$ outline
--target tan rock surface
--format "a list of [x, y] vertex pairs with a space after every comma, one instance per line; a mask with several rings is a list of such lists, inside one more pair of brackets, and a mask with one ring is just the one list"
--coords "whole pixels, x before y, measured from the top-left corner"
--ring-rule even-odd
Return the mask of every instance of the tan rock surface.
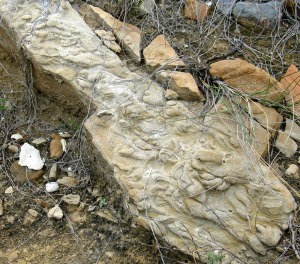
[[300, 73], [298, 69], [295, 65], [291, 65], [280, 82], [285, 90], [286, 94], [287, 94], [285, 98], [287, 104], [295, 115], [300, 116]]
[[[88, 104], [92, 100], [92, 106], [99, 109], [85, 122], [85, 132], [88, 142], [93, 142], [93, 148], [101, 172], [111, 181], [116, 181], [120, 186], [126, 200], [126, 210], [130, 210], [135, 220], [187, 254], [204, 247], [208, 251], [214, 251], [217, 246], [223, 248], [228, 262], [233, 261], [231, 252], [249, 264], [270, 259], [269, 248], [275, 246], [284, 230], [288, 228], [288, 222], [296, 207], [293, 197], [286, 188], [249, 148], [243, 153], [241, 134], [248, 138], [248, 134], [219, 125], [221, 119], [213, 111], [204, 124], [180, 102], [171, 100], [166, 102], [164, 95], [164, 89], [152, 80], [130, 72], [115, 54], [107, 48], [70, 5], [63, 0], [59, 4], [55, 1], [50, 1], [46, 20], [39, 19], [44, 15], [43, 3], [39, 1], [20, 2], [16, 5], [9, 5], [4, 1], [0, 1], [0, 13], [3, 25], [10, 29], [4, 32], [0, 27], [0, 33], [8, 39], [13, 39], [4, 34], [15, 34], [16, 43], [11, 43], [12, 49], [19, 43], [24, 43], [24, 51], [34, 65], [35, 86], [56, 98], [58, 104], [67, 103], [76, 109], [80, 102]], [[60, 68], [73, 69], [76, 78], [69, 80], [58, 73]], [[21, 18], [30, 12], [31, 20]], [[61, 210], [57, 215], [57, 219], [63, 218]]]
[[263, 70], [243, 60], [239, 59], [233, 60], [225, 60], [214, 63], [210, 65], [210, 71], [211, 75], [220, 79], [224, 81], [228, 84], [234, 88], [251, 95], [255, 98], [261, 98], [266, 100], [275, 101], [281, 100], [283, 97], [283, 88], [281, 84], [273, 77]]
[[143, 54], [147, 65], [152, 68], [162, 67], [166, 69], [167, 68], [184, 67], [185, 65], [183, 61], [179, 58], [175, 51], [171, 46], [164, 36], [165, 35], [159, 35], [144, 49]]
[[123, 47], [128, 53], [136, 63], [139, 63], [141, 59], [140, 53], [141, 35], [141, 30], [135, 26], [131, 24], [121, 21], [115, 18], [110, 14], [97, 7], [89, 5], [90, 9], [94, 12], [94, 15], [98, 21], [99, 21], [105, 26], [110, 27], [113, 32]]

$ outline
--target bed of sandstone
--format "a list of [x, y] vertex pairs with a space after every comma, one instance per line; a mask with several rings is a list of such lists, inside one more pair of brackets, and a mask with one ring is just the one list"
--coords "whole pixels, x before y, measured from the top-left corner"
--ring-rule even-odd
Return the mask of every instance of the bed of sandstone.
[[[1, 29], [1, 49], [8, 50], [17, 57], [24, 52], [32, 64], [35, 87], [55, 99], [57, 103], [79, 111], [91, 103], [93, 112], [84, 125], [86, 137], [97, 153], [97, 159], [106, 177], [118, 183], [126, 201], [125, 206], [136, 219], [137, 223], [152, 231], [168, 243], [189, 254], [193, 254], [200, 249], [221, 251], [225, 254], [224, 263], [255, 263], [256, 259], [268, 259], [269, 253], [277, 244], [287, 228], [297, 206], [291, 193], [272, 169], [262, 159], [269, 150], [272, 138], [276, 147], [284, 156], [291, 157], [297, 152], [297, 144], [300, 140], [300, 127], [292, 120], [286, 119], [274, 109], [259, 103], [257, 99], [275, 104], [284, 98], [294, 114], [299, 117], [300, 107], [296, 104], [300, 99], [300, 73], [295, 65], [291, 65], [283, 78], [278, 81], [262, 69], [241, 59], [222, 60], [211, 64], [209, 68], [210, 75], [232, 89], [243, 95], [236, 98], [220, 98], [217, 104], [204, 116], [200, 116], [205, 98], [191, 74], [185, 71], [185, 65], [163, 35], [156, 36], [146, 48], [141, 51], [141, 30], [134, 25], [122, 22], [103, 10], [86, 4], [75, 11], [67, 1], [8, 1], [0, 0]], [[143, 58], [149, 73], [131, 72], [117, 54], [124, 50], [138, 66]], [[241, 6], [253, 4], [241, 2], [234, 5], [232, 12], [241, 14]], [[277, 1], [260, 5], [278, 5]], [[281, 130], [283, 119], [286, 127]]]

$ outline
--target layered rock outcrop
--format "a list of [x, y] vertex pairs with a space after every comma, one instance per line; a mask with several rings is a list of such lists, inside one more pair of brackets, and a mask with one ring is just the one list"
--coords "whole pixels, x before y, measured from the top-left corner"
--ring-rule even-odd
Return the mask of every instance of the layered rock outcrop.
[[[92, 142], [104, 172], [109, 180], [117, 181], [127, 201], [127, 207], [138, 223], [149, 229], [169, 243], [190, 254], [194, 252], [200, 258], [204, 257], [201, 251], [206, 252], [223, 249], [226, 263], [236, 263], [240, 260], [255, 264], [257, 258], [268, 255], [269, 248], [277, 244], [284, 230], [288, 228], [288, 222], [296, 206], [292, 196], [271, 171], [251, 149], [257, 142], [250, 135], [256, 131], [251, 125], [241, 126], [246, 117], [241, 115], [239, 120], [233, 119], [231, 113], [235, 106], [223, 100], [203, 120], [191, 113], [182, 102], [174, 100], [166, 101], [164, 97], [164, 89], [154, 81], [131, 72], [126, 68], [117, 55], [107, 48], [71, 6], [65, 0], [48, 2], [8, 1], [0, 0], [0, 14], [2, 18], [2, 26], [15, 34], [15, 42], [11, 42], [11, 46], [21, 46], [33, 65], [36, 88], [58, 99], [58, 103], [67, 104], [75, 110], [91, 103], [91, 109], [96, 111], [86, 120], [85, 127], [87, 138]], [[8, 32], [1, 30], [1, 35], [6, 36]]]

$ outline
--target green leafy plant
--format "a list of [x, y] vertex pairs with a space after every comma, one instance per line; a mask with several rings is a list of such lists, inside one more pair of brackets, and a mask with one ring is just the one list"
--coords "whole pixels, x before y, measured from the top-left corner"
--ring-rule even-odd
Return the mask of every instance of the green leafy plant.
[[64, 129], [71, 129], [75, 131], [79, 129], [80, 128], [80, 124], [74, 119], [73, 118], [69, 118], [66, 120], [61, 119], [61, 127]]
[[207, 255], [207, 260], [209, 264], [221, 264], [223, 259], [226, 256], [222, 253], [208, 252]]
[[100, 208], [106, 207], [107, 206], [107, 202], [105, 197], [100, 196], [97, 200], [97, 202]]
[[0, 111], [1, 111], [5, 110], [6, 106], [5, 107], [6, 103], [6, 99], [4, 98], [0, 98]]

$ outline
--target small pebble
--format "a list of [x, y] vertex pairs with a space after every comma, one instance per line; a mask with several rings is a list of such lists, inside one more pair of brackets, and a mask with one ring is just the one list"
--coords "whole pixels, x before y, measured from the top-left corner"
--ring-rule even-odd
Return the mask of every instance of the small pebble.
[[66, 132], [60, 132], [59, 135], [63, 138], [71, 138], [72, 136], [70, 133]]
[[5, 191], [5, 194], [12, 194], [14, 191], [12, 186], [8, 187]]
[[17, 133], [15, 135], [14, 133], [11, 137], [11, 139], [18, 140], [24, 139], [23, 138], [23, 136], [21, 134]]
[[48, 182], [50, 183], [46, 183], [45, 188], [48, 193], [51, 193], [57, 191], [59, 188], [59, 186], [57, 182]]
[[57, 167], [58, 167], [56, 163], [52, 165], [50, 169], [49, 176], [50, 180], [51, 178], [52, 180], [57, 178]]
[[65, 203], [70, 204], [76, 205], [80, 203], [80, 195], [68, 194], [69, 195], [64, 195], [62, 198], [62, 199]]
[[63, 213], [61, 209], [57, 204], [56, 206], [52, 208], [48, 211], [47, 215], [49, 219], [55, 219], [59, 220], [62, 219], [63, 215]]
[[293, 176], [297, 175], [297, 174], [299, 170], [298, 166], [294, 164], [290, 164], [288, 168], [285, 172], [285, 174], [290, 175], [288, 176]]
[[13, 153], [18, 153], [19, 152], [19, 148], [15, 145], [9, 145], [8, 147], [8, 151], [12, 152]]
[[41, 137], [39, 138], [38, 138], [32, 141], [32, 144], [37, 145], [37, 146], [42, 144], [46, 143], [46, 139], [45, 139]]
[[28, 212], [30, 215], [36, 218], [38, 216], [38, 212], [37, 211], [33, 209], [29, 209]]

